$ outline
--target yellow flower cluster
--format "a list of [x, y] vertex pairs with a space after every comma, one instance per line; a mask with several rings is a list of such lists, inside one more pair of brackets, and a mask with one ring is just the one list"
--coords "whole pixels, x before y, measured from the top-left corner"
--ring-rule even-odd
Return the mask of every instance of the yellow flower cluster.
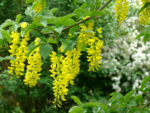
[[15, 56], [16, 54], [16, 50], [17, 50], [20, 38], [20, 34], [16, 31], [12, 31], [10, 36], [12, 39], [12, 45], [10, 45], [10, 51], [9, 49], [10, 55], [11, 56]]
[[[35, 12], [38, 13], [39, 13], [43, 10], [42, 9], [41, 1], [40, 1], [35, 8]], [[33, 0], [36, 1], [38, 0]]]
[[[39, 52], [40, 50], [40, 48], [38, 47], [33, 51], [31, 51], [33, 52], [29, 55], [28, 60], [27, 70], [24, 81], [26, 85], [29, 85], [31, 87], [35, 86], [37, 84], [37, 80], [41, 79], [40, 78], [41, 73], [40, 73], [42, 69], [41, 67], [42, 65], [42, 59]], [[35, 43], [35, 45], [38, 45], [40, 40], [39, 38], [36, 38]]]
[[115, 11], [116, 17], [118, 21], [118, 22], [122, 23], [125, 19], [127, 17], [129, 6], [129, 4], [127, 0], [116, 0], [115, 7]]
[[[147, 22], [150, 22], [150, 6], [148, 6], [140, 13], [139, 20], [140, 23], [145, 25], [149, 23]], [[146, 3], [150, 3], [150, 0], [141, 0], [142, 4], [142, 8]]]
[[102, 57], [101, 58], [101, 54], [102, 50], [101, 50], [103, 47], [103, 41], [100, 40], [96, 37], [92, 37], [94, 38], [89, 39], [89, 48], [87, 48], [87, 50], [88, 56], [87, 56], [89, 63], [90, 61], [89, 66], [89, 71], [95, 71], [95, 68], [97, 71], [100, 66], [101, 62], [100, 61]]
[[[80, 28], [81, 26], [81, 31], [79, 36], [78, 37], [77, 46], [78, 50], [81, 50], [83, 46], [85, 46], [87, 50], [88, 55], [87, 57], [89, 64], [89, 71], [96, 71], [94, 70], [99, 68], [101, 63], [100, 64], [101, 57], [102, 59], [101, 54], [102, 50], [101, 50], [103, 47], [103, 41], [102, 41], [96, 37], [96, 32], [93, 31], [94, 22], [92, 21], [90, 22], [89, 22], [87, 26], [84, 24], [81, 25]], [[102, 37], [102, 28], [98, 28], [100, 29], [97, 29], [98, 35], [101, 39]]]
[[[14, 56], [15, 58], [15, 60], [10, 60], [11, 66], [7, 68], [9, 68], [9, 72], [11, 75], [15, 74], [18, 79], [22, 74], [23, 76], [24, 69], [25, 65], [24, 63], [26, 59], [27, 49], [27, 43], [28, 45], [27, 41], [29, 40], [29, 34], [28, 32], [22, 40], [20, 44], [19, 42], [20, 38], [19, 39], [20, 35], [20, 34], [15, 31], [11, 32], [11, 35], [10, 35], [12, 39], [12, 45], [10, 46], [11, 50], [8, 51], [12, 54], [9, 56]], [[21, 25], [22, 28], [26, 28], [27, 27], [27, 23], [25, 22], [24, 21]]]
[[93, 34], [93, 28], [94, 22], [92, 21], [90, 22], [89, 22], [87, 26], [85, 24], [81, 24], [80, 26], [81, 28], [80, 33], [78, 37], [77, 46], [77, 47], [79, 51], [82, 47], [87, 45], [88, 43], [88, 41]]
[[53, 84], [54, 98], [55, 98], [53, 102], [54, 103], [60, 107], [61, 105], [61, 101], [66, 101], [65, 96], [66, 96], [68, 91], [67, 86], [68, 88], [69, 83], [73, 85], [74, 81], [74, 79], [79, 72], [80, 68], [79, 58], [81, 54], [79, 50], [78, 52], [76, 49], [71, 50], [73, 51], [68, 51], [65, 53], [65, 57], [63, 56], [59, 56], [53, 51], [51, 55], [50, 53], [50, 59], [52, 63], [51, 66], [50, 72], [52, 73], [51, 76], [54, 79]]
[[21, 27], [22, 29], [23, 27], [23, 29], [27, 27], [28, 23], [26, 22], [22, 22]]
[[[95, 68], [97, 71], [100, 66], [101, 62], [100, 61], [102, 57], [101, 58], [101, 54], [102, 50], [101, 50], [103, 47], [103, 41], [99, 39], [95, 36], [95, 34], [94, 32], [92, 36], [88, 41], [89, 48], [88, 46], [87, 51], [88, 55], [87, 58], [89, 62], [89, 71], [95, 71]], [[100, 27], [101, 28], [97, 29], [98, 35], [101, 39], [102, 38], [102, 34], [101, 36], [102, 32], [102, 28]]]
[[27, 51], [28, 53], [27, 48], [27, 43], [28, 45], [27, 41], [29, 40], [29, 33], [27, 33], [24, 38], [24, 40], [23, 38], [20, 44], [20, 46], [16, 51], [15, 66], [14, 64], [15, 71], [14, 69], [17, 78], [18, 78], [24, 74], [21, 72], [25, 72], [24, 71], [25, 64], [24, 63], [27, 57], [26, 58]]
[[[9, 53], [10, 51], [10, 56], [15, 57], [16, 57], [18, 45], [19, 43], [20, 35], [17, 31], [13, 31], [13, 33], [12, 31], [10, 36], [12, 39], [12, 45], [10, 45], [10, 48]], [[14, 73], [15, 68], [14, 70], [15, 64], [15, 60], [10, 60], [10, 62], [11, 66], [9, 68], [8, 66], [9, 72], [12, 76]]]

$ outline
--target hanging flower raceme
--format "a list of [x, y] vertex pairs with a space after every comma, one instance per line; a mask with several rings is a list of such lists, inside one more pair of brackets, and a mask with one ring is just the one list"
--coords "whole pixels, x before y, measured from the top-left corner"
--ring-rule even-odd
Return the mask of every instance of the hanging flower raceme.
[[50, 54], [50, 59], [52, 63], [51, 66], [50, 72], [52, 73], [51, 76], [54, 79], [53, 84], [54, 98], [55, 98], [53, 102], [54, 103], [59, 106], [61, 106], [61, 101], [66, 101], [65, 97], [67, 94], [68, 90], [67, 86], [68, 88], [69, 83], [73, 84], [75, 82], [73, 82], [76, 76], [79, 72], [80, 68], [79, 58], [81, 54], [79, 50], [78, 52], [76, 49], [71, 50], [73, 51], [68, 51], [65, 53], [65, 57], [63, 56], [57, 56], [57, 54], [53, 51], [51, 55]]
[[81, 28], [79, 36], [78, 35], [77, 47], [78, 51], [80, 49], [82, 49], [82, 47], [87, 45], [88, 43], [88, 41], [92, 34], [94, 22], [92, 21], [90, 22], [89, 22], [87, 26], [85, 24], [81, 24], [80, 27]]
[[129, 6], [129, 4], [127, 0], [116, 0], [115, 7], [115, 11], [116, 17], [119, 23], [122, 23], [125, 19], [127, 17]]
[[[31, 87], [35, 86], [37, 84], [37, 80], [41, 79], [40, 78], [41, 73], [40, 73], [42, 69], [41, 67], [42, 65], [42, 60], [41, 56], [39, 52], [40, 51], [40, 47], [38, 47], [33, 51], [31, 51], [33, 52], [29, 55], [27, 60], [28, 60], [27, 70], [26, 73], [24, 81], [26, 85], [29, 85]], [[40, 40], [39, 38], [36, 38], [35, 43], [35, 45], [38, 45]]]
[[[149, 23], [147, 22], [150, 22], [150, 5], [145, 8], [144, 9], [140, 14], [139, 19], [139, 21], [140, 23], [145, 25]], [[150, 0], [141, 0], [142, 4], [142, 8], [143, 7], [147, 4], [150, 3]]]
[[27, 46], [29, 38], [29, 34], [28, 32], [22, 40], [20, 44], [20, 47], [16, 50], [17, 54], [16, 52], [15, 67], [14, 65], [15, 69], [15, 73], [17, 78], [18, 78], [23, 75], [24, 70], [25, 66], [25, 60], [27, 59], [26, 54], [29, 52], [27, 51], [28, 47]]
[[[23, 76], [24, 69], [25, 65], [24, 63], [26, 59], [27, 49], [27, 42], [29, 39], [29, 34], [28, 32], [22, 40], [20, 44], [19, 42], [20, 38], [19, 39], [20, 35], [20, 34], [16, 32], [12, 32], [11, 35], [12, 40], [13, 38], [12, 43], [14, 43], [10, 46], [11, 50], [8, 51], [12, 54], [9, 56], [14, 56], [15, 58], [15, 59], [10, 61], [11, 65], [11, 67], [9, 67], [10, 71], [9, 70], [10, 74], [15, 75], [18, 79], [22, 74]], [[27, 27], [27, 23], [25, 22], [24, 21], [21, 25], [21, 26], [23, 29]]]
[[[17, 44], [19, 44], [20, 34], [16, 31], [12, 31], [10, 36], [12, 39], [12, 45], [10, 45], [10, 51], [9, 49], [10, 55], [10, 56], [15, 57], [16, 57], [17, 53], [17, 49], [19, 45]], [[11, 66], [7, 68], [9, 69], [9, 72], [12, 76], [14, 73], [15, 67], [14, 69], [15, 65], [15, 60], [10, 60], [10, 62]]]
[[10, 51], [9, 49], [10, 55], [11, 56], [15, 56], [16, 54], [16, 50], [17, 50], [20, 38], [20, 34], [16, 31], [12, 31], [10, 36], [12, 39], [12, 45], [10, 45]]
[[102, 57], [101, 58], [101, 54], [102, 50], [101, 50], [103, 47], [103, 41], [100, 40], [96, 37], [92, 37], [94, 38], [89, 39], [89, 48], [87, 48], [87, 50], [88, 56], [87, 56], [89, 63], [89, 71], [95, 71], [95, 68], [97, 71], [100, 66], [101, 62], [100, 61]]
[[80, 69], [80, 60], [79, 59], [81, 55], [81, 51], [77, 50], [78, 49], [73, 49], [72, 52], [72, 67], [70, 71], [71, 74], [70, 79], [70, 84], [74, 85], [72, 84], [74, 84], [74, 80], [77, 74], [79, 73]]
[[[102, 59], [101, 54], [102, 50], [101, 50], [103, 47], [103, 41], [101, 41], [101, 40], [96, 37], [96, 32], [93, 31], [94, 22], [92, 21], [88, 23], [87, 22], [87, 26], [84, 24], [81, 25], [80, 28], [81, 26], [81, 31], [78, 37], [77, 44], [78, 51], [81, 51], [83, 46], [86, 47], [88, 55], [87, 57], [89, 64], [89, 71], [96, 71], [94, 70], [99, 68], [101, 63], [100, 64], [101, 57]], [[97, 29], [98, 35], [99, 38], [102, 38], [102, 28], [98, 28], [100, 29]]]

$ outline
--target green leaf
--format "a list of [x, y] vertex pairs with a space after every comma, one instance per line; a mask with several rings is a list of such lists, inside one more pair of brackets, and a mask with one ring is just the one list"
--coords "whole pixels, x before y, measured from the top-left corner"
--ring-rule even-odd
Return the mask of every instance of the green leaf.
[[40, 23], [45, 27], [47, 27], [47, 20], [45, 19], [41, 19]]
[[144, 104], [143, 103], [144, 99], [142, 95], [137, 95], [134, 99], [138, 105]]
[[69, 111], [69, 113], [85, 113], [83, 108], [78, 106], [73, 106]]
[[36, 7], [41, 1], [42, 0], [37, 0], [33, 3], [32, 8], [32, 10], [36, 8]]
[[44, 60], [45, 59], [49, 56], [49, 55], [53, 49], [51, 45], [49, 44], [45, 44], [41, 46], [40, 49], [40, 53]]
[[9, 19], [7, 20], [3, 23], [0, 25], [1, 30], [2, 29], [9, 26], [13, 25], [15, 23], [11, 20]]
[[57, 44], [58, 43], [56, 39], [55, 41], [55, 39], [51, 37], [52, 38], [48, 38], [47, 41], [48, 43]]
[[124, 97], [121, 93], [117, 92], [114, 92], [110, 94], [112, 97], [110, 100], [112, 104], [113, 105], [117, 105], [119, 107], [123, 107], [124, 105]]
[[9, 43], [11, 39], [10, 40], [10, 36], [8, 32], [8, 31], [1, 29], [0, 30], [0, 45], [2, 45], [6, 44], [7, 40]]
[[2, 31], [0, 31], [0, 45], [4, 45], [6, 42], [7, 41], [3, 38]]
[[145, 3], [145, 4], [138, 12], [139, 15], [143, 10], [149, 6], [150, 6], [150, 3], [146, 2], [148, 3]]
[[9, 32], [5, 30], [2, 30], [2, 34], [4, 39], [6, 39], [6, 42], [7, 40], [10, 44], [10, 40], [11, 41]]
[[47, 4], [47, 1], [45, 0], [41, 0], [42, 4], [42, 10], [46, 11], [45, 10]]
[[100, 11], [95, 11], [91, 12], [90, 16], [101, 16], [102, 12]]
[[39, 32], [39, 30], [31, 29], [30, 33], [32, 37], [39, 37], [44, 39], [46, 37], [44, 35]]
[[16, 17], [15, 23], [18, 24], [20, 21], [22, 17], [21, 13], [20, 15], [19, 13]]
[[144, 77], [144, 79], [142, 81], [140, 90], [144, 90], [142, 89], [146, 88], [147, 84], [147, 82], [148, 84], [150, 80], [150, 76], [148, 76]]
[[40, 45], [35, 45], [35, 43], [33, 41], [30, 45], [29, 43], [28, 49], [29, 53], [28, 51], [27, 58], [32, 52], [32, 50], [33, 52], [35, 48], [36, 50], [36, 48], [41, 46], [45, 44], [44, 43], [38, 44]]
[[81, 19], [86, 16], [89, 16], [91, 12], [86, 10], [88, 10], [88, 5], [89, 4], [85, 3], [83, 5], [78, 8], [79, 9], [74, 10], [75, 15], [77, 19]]
[[95, 107], [99, 106], [99, 103], [95, 102], [88, 102], [83, 105], [86, 107]]
[[41, 77], [39, 81], [40, 84], [44, 84], [48, 86], [49, 88], [50, 86], [50, 84], [48, 84], [52, 81], [51, 80], [50, 78], [46, 76], [47, 77]]
[[56, 24], [57, 22], [57, 17], [51, 16], [43, 16], [43, 19], [46, 19], [48, 24]]
[[73, 39], [64, 39], [60, 38], [59, 41], [61, 41], [64, 48], [64, 52], [66, 52], [68, 50], [72, 50], [74, 47], [76, 43], [76, 39], [71, 38]]
[[130, 99], [127, 105], [128, 109], [129, 108], [137, 106], [137, 104], [135, 100], [131, 99]]
[[28, 17], [29, 16], [33, 18], [35, 15], [34, 9], [33, 11], [31, 6], [28, 6], [25, 11], [25, 13]]
[[53, 29], [60, 34], [61, 34], [61, 33], [63, 29], [63, 27], [61, 27]]
[[82, 103], [79, 98], [75, 96], [71, 96], [71, 97], [77, 105], [81, 106], [82, 104]]
[[131, 98], [135, 91], [136, 90], [133, 90], [129, 92], [125, 95], [124, 99], [125, 97], [125, 102], [128, 102], [130, 98]]
[[150, 113], [150, 110], [149, 110], [145, 108], [132, 108], [127, 112], [130, 113]]
[[67, 15], [62, 17], [48, 16], [42, 17], [46, 19], [48, 24], [55, 24], [56, 25], [56, 29], [57, 28], [64, 26], [68, 26], [74, 24], [75, 22], [71, 17], [75, 16], [73, 15], [75, 14], [69, 14]]
[[69, 26], [75, 23], [76, 22], [72, 19], [67, 17], [58, 17], [57, 20], [56, 25], [57, 27], [62, 26]]
[[32, 0], [26, 0], [26, 4], [32, 3], [34, 1]]
[[146, 42], [150, 39], [150, 34], [149, 29], [150, 31], [150, 25], [146, 27], [141, 31], [141, 33], [135, 38], [140, 39], [138, 38], [143, 37], [143, 41]]
[[101, 111], [104, 111], [101, 113], [109, 113], [108, 106], [103, 104], [100, 104]]
[[14, 58], [9, 56], [3, 57], [0, 56], [0, 62], [1, 62], [5, 60], [13, 60]]
[[58, 8], [53, 8], [49, 11], [52, 13], [54, 13], [58, 11]]
[[23, 38], [25, 34], [32, 29], [43, 25], [37, 22], [33, 22], [33, 23], [26, 27], [23, 31], [21, 35]]

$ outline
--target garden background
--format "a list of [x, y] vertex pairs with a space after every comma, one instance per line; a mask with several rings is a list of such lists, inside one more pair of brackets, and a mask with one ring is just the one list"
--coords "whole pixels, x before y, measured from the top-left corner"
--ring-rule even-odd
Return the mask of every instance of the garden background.
[[[129, 11], [125, 20], [121, 23], [118, 22], [115, 16], [115, 0], [38, 0], [33, 2], [33, 0], [1, 0], [0, 3], [0, 73], [0, 113], [74, 113], [150, 113], [150, 94], [149, 96], [150, 89], [149, 84], [150, 76], [149, 78], [150, 70], [150, 44], [149, 40], [150, 36], [150, 24], [144, 25], [139, 22], [139, 14], [146, 9], [150, 12], [150, 1], [147, 0], [146, 5], [142, 6], [140, 0], [129, 0]], [[80, 29], [79, 24], [68, 29], [66, 29], [75, 23], [82, 21], [84, 17], [92, 17], [92, 18], [83, 23], [93, 20], [94, 22], [94, 30], [98, 28], [102, 28], [102, 36], [103, 46], [101, 56], [102, 56], [100, 68], [96, 71], [88, 71], [89, 63], [87, 60], [87, 53], [84, 47], [80, 59], [80, 71], [74, 81], [74, 85], [68, 85], [68, 93], [66, 96], [66, 101], [63, 101], [61, 107], [58, 106], [53, 103], [54, 98], [53, 91], [53, 80], [49, 71], [51, 62], [48, 56], [52, 51], [52, 47], [55, 51], [58, 49], [56, 45], [64, 44], [68, 50], [75, 47], [76, 43], [76, 39], [80, 33]], [[32, 42], [38, 36], [44, 43], [45, 39], [47, 44], [41, 45], [40, 51], [43, 61], [41, 75], [40, 79], [35, 87], [30, 87], [24, 84], [23, 78], [10, 78], [13, 76], [8, 73], [8, 68], [10, 64], [9, 60], [11, 60], [10, 54], [8, 51], [11, 44], [10, 32], [13, 29], [18, 29], [22, 22], [28, 22], [30, 27], [31, 33], [30, 32], [31, 37], [29, 46], [28, 47], [30, 52], [37, 48]], [[39, 1], [45, 9], [42, 12], [42, 14], [36, 15], [33, 10], [38, 4]], [[60, 41], [54, 40], [55, 36], [59, 37]], [[27, 29], [22, 32], [27, 34]], [[150, 19], [150, 13], [147, 17]]]

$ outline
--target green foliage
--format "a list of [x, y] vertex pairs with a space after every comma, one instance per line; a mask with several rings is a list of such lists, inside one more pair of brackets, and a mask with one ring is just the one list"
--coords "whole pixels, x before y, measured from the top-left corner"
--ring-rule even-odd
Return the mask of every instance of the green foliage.
[[146, 8], [150, 6], [150, 3], [149, 2], [145, 3], [145, 5], [139, 10], [138, 14], [139, 14]]
[[32, 3], [34, 1], [32, 0], [26, 0], [26, 4]]
[[[82, 52], [83, 55], [81, 59], [81, 70], [78, 77], [75, 81], [76, 84], [70, 88], [68, 98], [67, 96], [68, 101], [63, 103], [62, 108], [55, 108], [52, 104], [53, 97], [52, 84], [52, 80], [49, 76], [50, 74], [48, 70], [50, 65], [48, 57], [52, 50], [57, 50], [61, 45], [64, 47], [64, 51], [71, 50], [75, 47], [78, 34], [80, 33], [75, 30], [79, 30], [79, 25], [66, 30], [65, 29], [78, 22], [86, 16], [95, 16], [95, 17], [92, 19], [96, 21], [94, 28], [103, 27], [103, 32], [104, 42], [109, 42], [114, 39], [118, 36], [124, 36], [128, 33], [128, 29], [122, 29], [114, 19], [114, 12], [112, 12], [113, 4], [109, 5], [106, 9], [101, 12], [97, 10], [104, 4], [101, 0], [46, 0], [42, 0], [42, 5], [44, 7], [41, 13], [35, 13], [34, 9], [38, 4], [41, 1], [39, 0], [33, 3], [33, 0], [26, 0], [25, 2], [28, 6], [25, 11], [26, 5], [21, 4], [17, 5], [16, 0], [12, 0], [12, 5], [9, 0], [3, 0], [0, 4], [0, 12], [2, 12], [0, 23], [2, 23], [0, 26], [0, 55], [5, 56], [0, 58], [0, 71], [7, 60], [14, 59], [8, 56], [10, 54], [5, 50], [9, 50], [9, 43], [11, 43], [10, 35], [11, 31], [15, 30], [22, 31], [21, 36], [23, 37], [26, 33], [30, 31], [31, 38], [29, 42], [28, 48], [29, 54], [28, 52], [27, 57], [32, 51], [38, 47], [40, 47], [40, 53], [42, 57], [43, 61], [43, 67], [41, 79], [38, 81], [38, 85], [34, 88], [30, 88], [24, 85], [22, 76], [19, 80], [15, 78], [11, 79], [11, 77], [6, 70], [0, 73], [0, 112], [3, 113], [62, 113], [67, 113], [70, 107], [69, 113], [134, 113], [150, 113], [149, 104], [147, 101], [149, 101], [149, 93], [150, 89], [149, 85], [150, 77], [146, 77], [143, 81], [140, 90], [143, 94], [137, 94], [138, 91], [131, 91], [124, 95], [120, 93], [115, 92], [111, 93], [111, 97], [112, 98], [108, 99], [108, 94], [113, 91], [111, 78], [104, 76], [106, 69], [99, 70], [98, 72], [88, 72], [88, 65], [86, 56], [85, 47], [82, 48], [84, 52]], [[146, 26], [138, 36], [138, 38], [143, 37], [145, 42], [149, 40], [150, 33], [149, 31], [150, 27]], [[35, 46], [33, 40], [38, 36], [41, 40], [39, 45]], [[24, 29], [20, 28], [21, 23], [25, 21], [28, 22], [28, 27]], [[77, 105], [70, 108], [73, 103], [70, 99], [70, 96]], [[69, 37], [68, 33], [73, 33], [73, 38]], [[90, 102], [81, 102], [79, 98], [80, 98], [84, 101], [90, 100]], [[141, 12], [147, 6], [145, 6], [139, 11]], [[96, 16], [100, 16], [99, 20]], [[15, 14], [18, 14], [15, 19]], [[78, 97], [70, 95], [77, 95]], [[46, 9], [46, 3], [48, 7]], [[25, 14], [21, 13], [25, 12]], [[7, 13], [10, 12], [11, 14]]]
[[145, 42], [149, 41], [150, 35], [150, 31], [149, 33], [150, 27], [150, 25], [146, 26], [146, 27], [142, 29], [141, 33], [136, 37], [139, 38], [143, 37], [143, 41]]
[[46, 45], [42, 45], [40, 48], [40, 53], [44, 60], [45, 59], [48, 57], [52, 50], [52, 46], [49, 44], [44, 44]]
[[[111, 92], [111, 97], [107, 102], [105, 105], [104, 102], [95, 101], [83, 103], [82, 104], [77, 106], [72, 106], [74, 107], [70, 108], [69, 113], [73, 113], [77, 112], [84, 113], [121, 113], [119, 112], [126, 113], [146, 113], [150, 112], [150, 108], [148, 107], [147, 109], [147, 104], [145, 104], [144, 100], [142, 95], [137, 94], [136, 95], [134, 90], [131, 91], [125, 95], [124, 96], [121, 94], [116, 92], [112, 93]], [[73, 99], [76, 104], [78, 104], [77, 100], [75, 99]], [[78, 99], [77, 96], [76, 98]]]

